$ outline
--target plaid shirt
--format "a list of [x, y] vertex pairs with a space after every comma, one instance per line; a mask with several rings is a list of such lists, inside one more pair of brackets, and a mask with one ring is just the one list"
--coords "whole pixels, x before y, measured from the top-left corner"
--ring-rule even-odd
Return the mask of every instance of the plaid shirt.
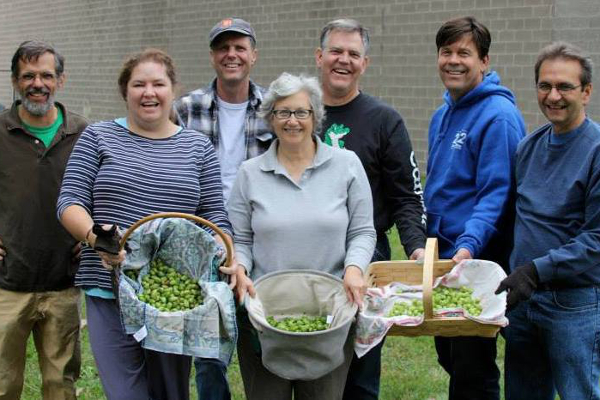
[[[208, 136], [217, 151], [219, 147], [219, 136], [218, 109], [216, 90], [216, 78], [210, 86], [192, 91], [178, 99], [174, 104], [173, 108], [180, 126], [200, 132]], [[274, 136], [267, 124], [257, 113], [263, 98], [264, 89], [250, 81], [248, 107], [246, 113], [245, 129], [246, 145], [246, 160], [255, 157], [267, 150]]]

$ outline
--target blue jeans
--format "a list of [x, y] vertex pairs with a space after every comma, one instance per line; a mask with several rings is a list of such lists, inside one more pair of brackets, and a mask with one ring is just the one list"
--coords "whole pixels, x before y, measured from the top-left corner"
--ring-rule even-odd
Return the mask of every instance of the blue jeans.
[[515, 309], [508, 313], [509, 323], [504, 332], [506, 341], [505, 360], [505, 392], [507, 400], [550, 400], [554, 399], [557, 390], [561, 400], [600, 399], [599, 377], [600, 369], [599, 349], [600, 335], [600, 289], [596, 287], [585, 287], [556, 290], [536, 291], [530, 300], [519, 304]]
[[227, 378], [227, 366], [221, 361], [217, 359], [205, 358], [195, 358], [194, 363], [196, 371], [196, 383], [199, 400], [231, 400], [231, 395]]
[[[378, 400], [380, 381], [381, 357], [381, 352], [384, 342], [384, 340], [362, 357], [358, 358], [354, 352], [353, 357], [350, 367], [344, 391], [343, 400]], [[377, 241], [375, 251], [371, 262], [391, 260], [391, 250], [387, 236], [383, 233], [377, 235]]]

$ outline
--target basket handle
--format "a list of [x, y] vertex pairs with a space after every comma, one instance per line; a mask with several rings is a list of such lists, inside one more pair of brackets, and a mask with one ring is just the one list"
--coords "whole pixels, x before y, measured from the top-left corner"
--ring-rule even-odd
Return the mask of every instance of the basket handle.
[[126, 242], [130, 235], [140, 226], [148, 221], [160, 218], [182, 218], [192, 220], [200, 224], [205, 225], [212, 229], [222, 240], [225, 245], [226, 251], [226, 257], [225, 266], [228, 267], [232, 264], [233, 249], [231, 244], [225, 235], [225, 233], [213, 223], [195, 215], [175, 212], [168, 212], [164, 213], [157, 213], [145, 217], [136, 222], [127, 229], [120, 241], [120, 249], [123, 250]]
[[436, 238], [428, 238], [426, 242], [423, 270], [423, 297], [424, 319], [431, 319], [433, 316], [433, 303], [432, 299], [433, 283], [433, 268], [435, 263], [438, 259], [438, 243]]

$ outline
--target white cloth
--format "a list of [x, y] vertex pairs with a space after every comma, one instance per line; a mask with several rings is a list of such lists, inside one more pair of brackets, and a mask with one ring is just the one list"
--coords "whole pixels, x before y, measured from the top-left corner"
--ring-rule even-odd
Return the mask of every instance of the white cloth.
[[246, 112], [248, 105], [248, 101], [236, 104], [226, 102], [217, 97], [218, 105], [219, 141], [220, 145], [217, 150], [217, 155], [220, 163], [223, 188], [224, 201], [227, 202], [232, 187], [238, 170], [246, 155], [245, 128]]

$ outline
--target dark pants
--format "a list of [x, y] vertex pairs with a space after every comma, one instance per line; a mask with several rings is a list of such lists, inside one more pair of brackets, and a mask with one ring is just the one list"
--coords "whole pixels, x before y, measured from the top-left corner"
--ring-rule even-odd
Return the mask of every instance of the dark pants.
[[189, 377], [191, 366], [191, 357], [146, 350], [130, 335], [125, 334], [122, 327], [118, 308], [115, 300], [103, 299], [98, 297], [86, 296], [86, 311], [90, 343], [107, 400], [189, 400]]
[[217, 359], [205, 358], [195, 358], [194, 363], [196, 370], [196, 383], [199, 400], [231, 400], [231, 395], [227, 378], [227, 366], [221, 361]]
[[435, 337], [435, 344], [440, 364], [450, 376], [449, 389], [449, 400], [498, 400], [500, 396], [499, 378], [500, 374], [496, 364], [496, 338], [470, 337]]
[[[358, 358], [354, 352], [353, 357], [350, 367], [344, 391], [343, 400], [369, 400], [378, 399], [380, 382], [381, 358], [381, 351], [384, 343], [384, 339], [381, 342], [362, 357]], [[372, 262], [390, 260], [391, 256], [391, 251], [388, 239], [385, 233], [377, 234], [377, 242]]]
[[348, 374], [348, 370], [353, 351], [354, 335], [349, 335], [344, 346], [344, 363], [329, 373], [317, 379], [309, 381], [295, 380], [287, 380], [271, 372], [263, 365], [260, 350], [260, 344], [257, 332], [252, 326], [245, 310], [238, 310], [238, 329], [239, 333], [237, 347], [239, 363], [247, 400], [297, 400], [341, 400], [345, 381]]

